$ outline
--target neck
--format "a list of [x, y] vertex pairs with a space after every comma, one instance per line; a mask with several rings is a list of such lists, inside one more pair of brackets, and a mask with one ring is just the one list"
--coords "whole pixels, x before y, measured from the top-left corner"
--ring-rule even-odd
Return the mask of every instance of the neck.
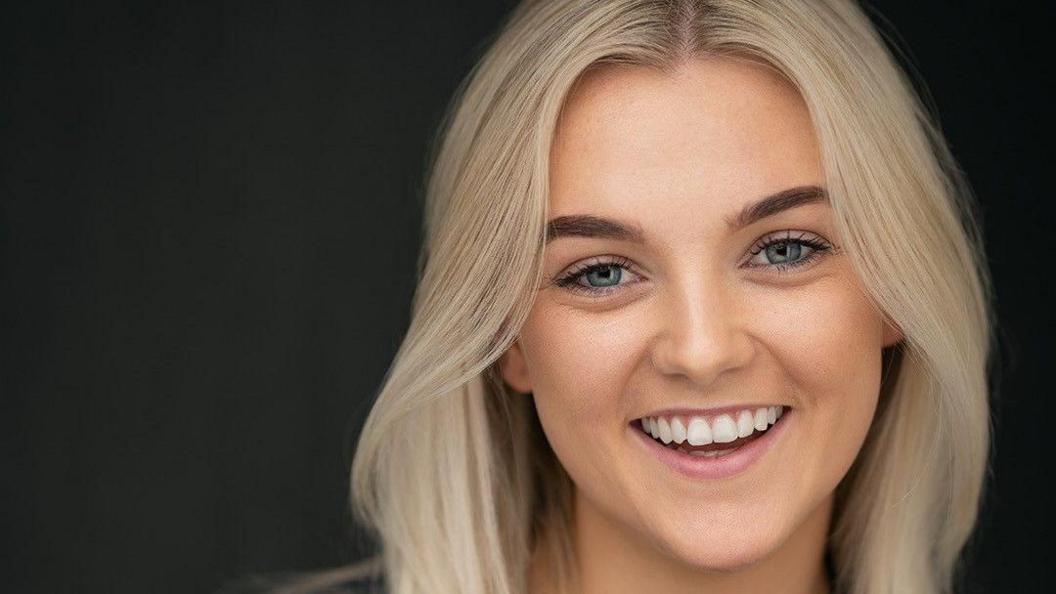
[[[779, 548], [763, 559], [746, 567], [731, 571], [710, 571], [685, 564], [646, 545], [640, 536], [628, 532], [625, 527], [610, 520], [577, 492], [574, 498], [574, 539], [580, 584], [579, 594], [605, 594], [653, 591], [669, 594], [725, 592], [780, 592], [786, 594], [829, 594], [830, 586], [825, 565], [825, 553], [833, 502], [830, 494]], [[533, 592], [551, 591], [534, 578]], [[533, 574], [539, 576], [542, 568], [534, 563]]]

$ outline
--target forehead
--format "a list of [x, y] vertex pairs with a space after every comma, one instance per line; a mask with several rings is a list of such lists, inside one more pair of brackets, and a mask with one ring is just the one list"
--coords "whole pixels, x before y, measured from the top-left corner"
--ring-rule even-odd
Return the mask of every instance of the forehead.
[[652, 213], [670, 219], [691, 212], [720, 223], [722, 217], [759, 198], [797, 185], [823, 185], [820, 159], [808, 110], [796, 88], [762, 64], [726, 57], [709, 57], [687, 61], [670, 74], [642, 66], [608, 65], [584, 73], [565, 101], [555, 132], [550, 165], [550, 216], [588, 213], [620, 215]]

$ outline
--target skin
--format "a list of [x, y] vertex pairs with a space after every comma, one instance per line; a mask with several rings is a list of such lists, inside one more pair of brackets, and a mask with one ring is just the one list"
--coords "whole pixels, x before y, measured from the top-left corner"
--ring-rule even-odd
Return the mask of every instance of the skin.
[[[672, 76], [640, 66], [610, 65], [587, 73], [569, 96], [558, 123], [551, 154], [550, 217], [590, 213], [639, 225], [646, 242], [563, 236], [545, 247], [545, 278], [517, 340], [500, 361], [503, 378], [517, 392], [532, 393], [546, 437], [575, 485], [573, 534], [584, 594], [724, 592], [828, 593], [823, 561], [834, 490], [857, 456], [874, 415], [881, 381], [881, 349], [901, 339], [861, 288], [842, 251], [823, 249], [811, 263], [779, 273], [773, 265], [783, 261], [773, 250], [752, 255], [760, 241], [793, 233], [839, 247], [828, 202], [799, 206], [734, 231], [724, 221], [763, 196], [798, 185], [826, 185], [809, 113], [796, 89], [765, 68], [745, 60], [712, 57], [685, 61]], [[761, 459], [734, 477], [692, 480], [665, 467], [638, 439], [632, 421], [667, 407], [707, 408], [748, 403], [783, 404], [794, 410], [782, 436]], [[580, 264], [626, 257], [627, 263], [573, 281], [603, 291], [595, 296], [550, 282]], [[546, 569], [536, 560], [531, 569], [533, 592], [546, 592]], [[810, 247], [789, 259], [807, 260]]]

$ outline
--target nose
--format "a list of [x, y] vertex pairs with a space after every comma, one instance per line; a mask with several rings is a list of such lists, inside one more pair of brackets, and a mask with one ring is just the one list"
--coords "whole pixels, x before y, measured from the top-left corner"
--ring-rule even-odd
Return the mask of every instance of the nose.
[[666, 291], [657, 312], [659, 320], [651, 351], [651, 357], [654, 367], [664, 374], [683, 377], [699, 385], [711, 385], [724, 373], [744, 366], [752, 359], [754, 349], [746, 323], [750, 315], [742, 296], [716, 276], [707, 278], [698, 275]]

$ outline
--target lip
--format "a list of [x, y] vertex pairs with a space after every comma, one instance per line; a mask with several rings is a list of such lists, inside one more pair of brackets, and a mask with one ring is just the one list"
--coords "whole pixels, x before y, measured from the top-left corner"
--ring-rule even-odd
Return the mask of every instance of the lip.
[[736, 413], [742, 410], [754, 410], [760, 408], [766, 408], [772, 406], [782, 406], [787, 413], [791, 408], [789, 405], [781, 403], [772, 403], [743, 403], [714, 407], [705, 409], [684, 407], [685, 408], [669, 408], [656, 411], [641, 415], [633, 421], [636, 421], [642, 417], [671, 417], [675, 416], [690, 417], [694, 416], [713, 417], [723, 414], [729, 414]]
[[642, 430], [636, 421], [628, 425], [628, 430], [632, 431], [644, 448], [671, 469], [689, 478], [713, 480], [727, 478], [744, 472], [763, 457], [784, 435], [790, 422], [795, 422], [795, 409], [788, 408], [776, 422], [762, 436], [747, 443], [732, 453], [717, 457], [702, 457], [687, 455], [664, 446]]

